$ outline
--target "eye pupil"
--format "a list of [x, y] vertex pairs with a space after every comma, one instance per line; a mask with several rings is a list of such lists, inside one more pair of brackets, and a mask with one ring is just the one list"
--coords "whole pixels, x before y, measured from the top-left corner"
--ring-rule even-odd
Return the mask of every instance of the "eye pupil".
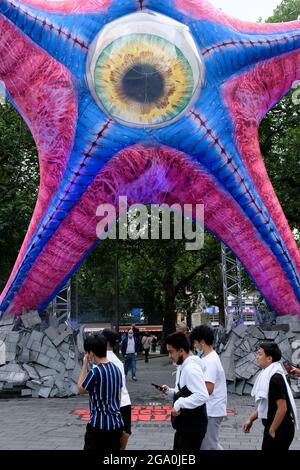
[[157, 70], [153, 65], [147, 64], [136, 64], [127, 70], [124, 75], [122, 81], [122, 90], [124, 95], [128, 98], [140, 103], [153, 103], [160, 99], [164, 94], [165, 84], [164, 79], [160, 71]]

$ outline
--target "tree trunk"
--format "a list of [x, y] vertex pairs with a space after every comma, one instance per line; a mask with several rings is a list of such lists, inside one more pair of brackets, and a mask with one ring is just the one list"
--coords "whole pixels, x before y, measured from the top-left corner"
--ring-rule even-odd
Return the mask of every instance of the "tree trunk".
[[161, 346], [161, 353], [165, 353], [167, 352], [165, 340], [168, 335], [176, 331], [176, 321], [175, 298], [176, 294], [175, 291], [174, 280], [174, 276], [173, 271], [170, 270], [166, 275], [164, 281], [163, 285], [164, 289], [164, 309], [163, 326], [163, 330]]

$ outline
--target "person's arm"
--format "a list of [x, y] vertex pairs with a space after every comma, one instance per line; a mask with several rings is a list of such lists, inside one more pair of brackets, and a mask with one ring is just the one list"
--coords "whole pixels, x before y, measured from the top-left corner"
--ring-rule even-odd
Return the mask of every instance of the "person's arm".
[[300, 369], [298, 368], [293, 367], [290, 372], [290, 375], [297, 377], [300, 377]]
[[258, 412], [256, 409], [249, 417], [247, 421], [244, 423], [243, 428], [243, 432], [245, 433], [249, 433], [253, 423], [258, 417]]
[[167, 398], [173, 399], [175, 393], [175, 389], [173, 388], [171, 388], [166, 385], [162, 385], [163, 388], [162, 393], [167, 396], [169, 397]]
[[205, 383], [201, 367], [197, 368], [186, 368], [182, 374], [182, 383], [185, 384], [191, 393], [190, 397], [182, 397], [177, 400], [174, 404], [174, 409], [177, 413], [181, 409], [193, 409], [198, 407], [204, 404], [208, 401], [209, 395]]
[[214, 390], [215, 384], [211, 382], [205, 381], [206, 387], [209, 395], [211, 395], [212, 394]]
[[204, 378], [205, 382], [209, 395], [213, 393], [216, 381], [217, 381], [217, 377], [218, 371], [216, 363], [212, 363], [211, 362], [206, 364], [206, 367], [204, 373]]
[[88, 373], [88, 354], [85, 354], [84, 358], [83, 359], [83, 363], [81, 371], [79, 377], [77, 385], [77, 387], [79, 394], [82, 394], [86, 392], [86, 390], [82, 385]]
[[281, 424], [286, 414], [287, 410], [287, 405], [286, 400], [282, 399], [280, 399], [276, 401], [277, 409], [275, 414], [274, 419], [269, 429], [269, 433], [272, 438], [275, 438], [275, 434], [277, 430]]

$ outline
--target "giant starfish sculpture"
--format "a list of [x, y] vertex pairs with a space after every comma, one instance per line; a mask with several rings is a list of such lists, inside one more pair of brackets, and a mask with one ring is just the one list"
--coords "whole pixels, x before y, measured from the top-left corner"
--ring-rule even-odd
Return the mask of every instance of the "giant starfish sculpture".
[[0, 0], [0, 78], [4, 81], [11, 100], [29, 125], [38, 147], [40, 163], [40, 191], [31, 224], [10, 278], [0, 298], [2, 311], [21, 313], [22, 307], [43, 310], [98, 242], [96, 208], [101, 203], [118, 204], [118, 196], [126, 194], [129, 203], [203, 203], [205, 207], [205, 226], [228, 246], [241, 261], [271, 306], [279, 313], [300, 313], [300, 254], [268, 177], [259, 148], [258, 129], [261, 119], [291, 88], [294, 81], [300, 78], [300, 21], [278, 24], [255, 24], [240, 21], [227, 16], [204, 0], [48, 0]]

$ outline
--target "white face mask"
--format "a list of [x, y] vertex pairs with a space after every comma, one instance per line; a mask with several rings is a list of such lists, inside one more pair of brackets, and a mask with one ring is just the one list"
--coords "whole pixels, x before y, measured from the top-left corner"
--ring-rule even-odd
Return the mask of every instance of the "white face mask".
[[129, 338], [132, 338], [134, 336], [132, 335], [134, 334], [130, 333], [128, 334]]
[[202, 357], [203, 353], [203, 350], [199, 349], [201, 348], [196, 348], [197, 355], [200, 357]]

